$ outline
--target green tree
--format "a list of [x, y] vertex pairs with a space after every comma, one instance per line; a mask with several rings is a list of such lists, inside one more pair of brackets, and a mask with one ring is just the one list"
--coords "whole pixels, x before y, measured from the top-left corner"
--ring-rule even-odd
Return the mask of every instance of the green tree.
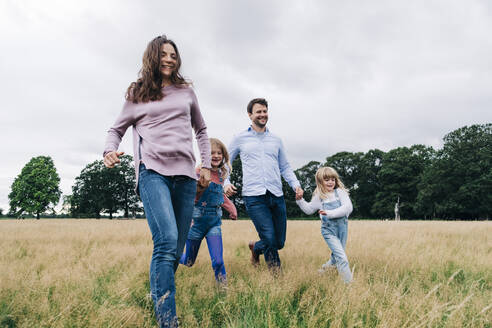
[[378, 149], [373, 149], [362, 155], [357, 165], [358, 178], [352, 189], [350, 196], [354, 205], [354, 214], [352, 215], [367, 218], [377, 217], [372, 211], [372, 207], [376, 199], [376, 195], [381, 188], [378, 176], [381, 166], [384, 152]]
[[243, 176], [242, 167], [242, 163], [240, 157], [241, 156], [237, 156], [231, 165], [232, 167], [232, 171], [229, 178], [231, 183], [237, 188], [236, 194], [229, 198], [234, 204], [236, 208], [238, 213], [238, 217], [247, 217], [247, 214], [242, 196]]
[[379, 190], [376, 194], [374, 203], [371, 211], [378, 217], [392, 217], [394, 212], [394, 206], [399, 196], [401, 203], [401, 216], [408, 218], [416, 218], [418, 214], [415, 207], [418, 190], [417, 187], [420, 181], [422, 173], [426, 167], [430, 165], [435, 152], [432, 148], [422, 145], [414, 145], [410, 147], [401, 147], [391, 150], [384, 154], [381, 163], [381, 167], [378, 174], [378, 179], [380, 184]]
[[71, 212], [73, 217], [85, 217], [92, 216], [99, 219], [104, 206], [104, 202], [107, 197], [102, 194], [108, 192], [107, 184], [111, 181], [105, 181], [108, 175], [104, 175], [103, 171], [105, 167], [102, 161], [95, 161], [95, 162], [88, 164], [81, 172], [79, 176], [75, 178], [75, 183], [72, 188], [72, 194], [70, 198], [71, 204]]
[[443, 138], [444, 143], [443, 147], [437, 154], [436, 158], [423, 174], [419, 188], [417, 200], [417, 207], [427, 216], [442, 218], [458, 218], [463, 219], [490, 218], [492, 211], [492, 123], [479, 125], [466, 126], [451, 132]]
[[11, 191], [9, 195], [10, 207], [11, 212], [18, 216], [28, 213], [35, 215], [38, 220], [40, 218], [40, 214], [49, 209], [54, 210], [54, 207], [59, 201], [61, 194], [59, 187], [60, 179], [55, 167], [52, 159], [48, 156], [39, 156], [31, 159], [23, 168], [21, 172], [15, 179], [11, 187]]
[[347, 151], [336, 153], [336, 154], [327, 158], [324, 166], [329, 166], [335, 169], [338, 173], [342, 181], [347, 188], [351, 190], [355, 187], [358, 181], [359, 177], [359, 168], [360, 160], [363, 155], [361, 152], [355, 153], [348, 152]]
[[134, 216], [142, 211], [138, 198], [134, 192], [135, 180], [135, 173], [131, 156], [125, 155], [120, 158], [121, 163], [113, 168], [109, 169], [105, 167], [102, 160], [95, 161], [87, 165], [76, 179], [69, 199], [72, 216], [79, 217], [93, 216], [99, 219], [102, 212], [107, 212], [112, 220], [113, 214], [122, 209], [127, 218], [131, 211]]
[[135, 191], [136, 179], [135, 174], [135, 170], [132, 156], [128, 155], [124, 155], [120, 157], [121, 163], [112, 169], [118, 169], [121, 176], [125, 177], [121, 180], [122, 182], [121, 188], [122, 198], [122, 203], [125, 217], [129, 218], [131, 213], [132, 217], [136, 217], [137, 214], [143, 213], [143, 208], [138, 196]]

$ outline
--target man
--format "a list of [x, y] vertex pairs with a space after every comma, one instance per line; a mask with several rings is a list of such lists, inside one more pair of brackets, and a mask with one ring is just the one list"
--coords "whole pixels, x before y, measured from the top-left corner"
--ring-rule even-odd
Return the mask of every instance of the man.
[[[303, 191], [296, 177], [287, 160], [284, 148], [280, 138], [272, 134], [266, 127], [268, 119], [268, 102], [262, 98], [257, 98], [250, 101], [247, 107], [247, 111], [252, 124], [247, 130], [234, 137], [229, 147], [230, 159], [232, 163], [238, 154], [241, 158], [243, 175], [243, 187], [242, 194], [248, 214], [251, 218], [258, 233], [260, 240], [256, 242], [250, 242], [249, 247], [252, 254], [251, 260], [254, 266], [259, 264], [259, 255], [264, 253], [264, 258], [270, 269], [275, 271], [280, 268], [281, 263], [278, 252], [284, 246], [286, 235], [286, 207], [282, 190], [281, 175], [296, 192], [296, 199], [302, 198]], [[236, 189], [227, 178], [224, 184], [224, 191], [228, 197], [236, 193]]]

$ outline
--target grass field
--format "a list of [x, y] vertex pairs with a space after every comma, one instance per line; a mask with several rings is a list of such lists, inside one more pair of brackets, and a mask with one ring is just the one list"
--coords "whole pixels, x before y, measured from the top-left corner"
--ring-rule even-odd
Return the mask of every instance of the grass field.
[[[283, 264], [283, 274], [277, 278], [272, 277], [262, 261], [259, 270], [250, 266], [247, 242], [257, 237], [250, 221], [225, 221], [223, 225], [224, 255], [229, 280], [227, 292], [221, 292], [216, 288], [205, 241], [194, 268], [180, 267], [177, 273], [177, 309], [182, 327], [492, 327], [492, 222], [415, 222], [353, 221], [349, 222], [348, 257], [356, 279], [348, 287], [340, 280], [335, 270], [319, 276], [317, 270], [330, 254], [320, 234], [318, 221], [289, 221], [286, 246], [280, 253]], [[100, 220], [1, 220], [0, 225], [0, 327], [155, 327], [149, 292], [148, 269], [152, 247], [150, 234], [145, 220], [118, 221]]]

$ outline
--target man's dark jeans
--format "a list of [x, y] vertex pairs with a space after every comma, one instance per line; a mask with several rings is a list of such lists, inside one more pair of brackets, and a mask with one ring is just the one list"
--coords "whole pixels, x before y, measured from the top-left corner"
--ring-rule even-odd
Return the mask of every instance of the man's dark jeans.
[[286, 236], [286, 206], [283, 196], [277, 197], [267, 190], [266, 194], [257, 196], [245, 196], [243, 197], [248, 214], [251, 218], [260, 237], [260, 241], [256, 242], [254, 248], [254, 252], [258, 254], [264, 254], [265, 260], [270, 268], [280, 267], [281, 263], [279, 256], [278, 251], [284, 247]]

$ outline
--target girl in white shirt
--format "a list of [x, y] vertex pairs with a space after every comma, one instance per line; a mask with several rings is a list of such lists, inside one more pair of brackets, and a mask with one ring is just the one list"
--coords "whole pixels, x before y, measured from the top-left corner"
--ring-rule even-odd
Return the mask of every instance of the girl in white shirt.
[[349, 267], [349, 263], [345, 251], [348, 229], [348, 217], [353, 209], [352, 203], [345, 187], [341, 181], [337, 172], [332, 167], [320, 167], [317, 171], [315, 177], [317, 186], [309, 203], [302, 199], [296, 201], [301, 210], [308, 215], [318, 211], [322, 222], [321, 229], [321, 233], [332, 252], [331, 258], [325, 263], [319, 271], [322, 273], [331, 267], [336, 267], [344, 282], [349, 283], [352, 279], [352, 273]]

